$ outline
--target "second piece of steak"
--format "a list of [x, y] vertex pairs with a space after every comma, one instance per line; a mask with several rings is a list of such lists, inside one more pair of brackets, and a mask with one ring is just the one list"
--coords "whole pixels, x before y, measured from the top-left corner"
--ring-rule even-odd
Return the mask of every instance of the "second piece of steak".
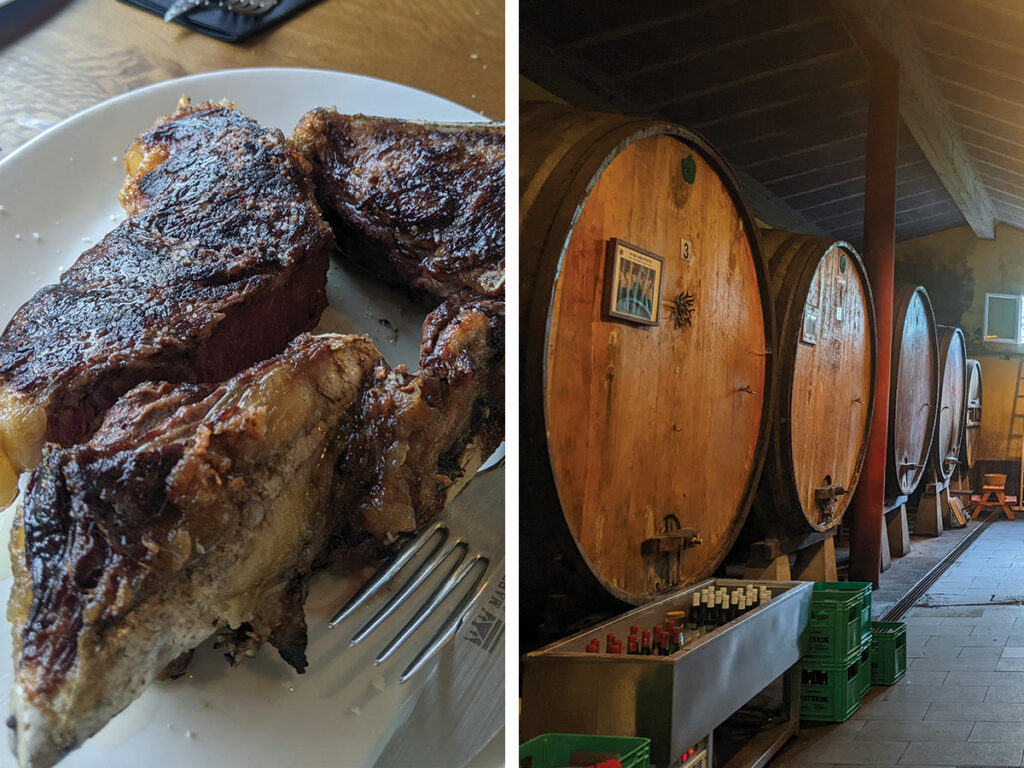
[[359, 427], [360, 402], [380, 357], [372, 342], [359, 336], [301, 336], [278, 356], [243, 371], [222, 385], [142, 384], [121, 398], [89, 442], [68, 448], [47, 446], [16, 518], [11, 550], [15, 581], [7, 612], [14, 631], [15, 676], [12, 705], [15, 750], [22, 767], [46, 768], [82, 743], [129, 703], [172, 662], [223, 627], [242, 628], [255, 645], [269, 640], [299, 672], [305, 667], [306, 628], [303, 607], [310, 568], [338, 519], [331, 499], [335, 461], [349, 433]]
[[377, 535], [412, 531], [440, 514], [452, 497], [460, 490], [504, 438], [504, 301], [462, 291], [448, 298], [428, 316], [423, 326], [419, 371], [410, 374], [403, 365], [390, 369], [383, 361], [378, 365], [375, 380], [363, 398], [360, 430], [353, 432], [339, 472], [361, 491], [351, 507], [350, 524], [354, 530]]
[[304, 115], [290, 138], [291, 145], [311, 162], [318, 195], [332, 218], [340, 250], [349, 258], [392, 281], [442, 298], [464, 287], [484, 295], [504, 295], [505, 146], [503, 126], [495, 124], [441, 124], [338, 114], [336, 110], [317, 108]]
[[121, 197], [129, 218], [78, 259], [57, 284], [42, 289], [17, 312], [0, 338], [0, 508], [11, 500], [17, 474], [36, 465], [44, 440], [69, 445], [88, 436], [118, 396], [146, 379], [185, 382], [220, 381], [246, 366], [280, 351], [295, 335], [314, 326], [326, 304], [325, 285], [332, 234], [316, 203], [305, 162], [290, 152], [281, 132], [264, 128], [226, 103], [191, 106], [184, 99], [176, 112], [155, 124], [126, 154], [128, 176]]

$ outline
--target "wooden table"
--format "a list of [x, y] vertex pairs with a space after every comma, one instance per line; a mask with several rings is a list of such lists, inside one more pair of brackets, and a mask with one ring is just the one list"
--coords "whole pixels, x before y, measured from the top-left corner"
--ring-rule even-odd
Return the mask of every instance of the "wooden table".
[[275, 28], [242, 44], [224, 43], [163, 21], [159, 17], [113, 0], [16, 0], [0, 8], [0, 159], [49, 126], [99, 101], [156, 82], [205, 71], [254, 66], [285, 66], [323, 68], [378, 77], [432, 92], [496, 119], [504, 118], [504, 0], [323, 0]]

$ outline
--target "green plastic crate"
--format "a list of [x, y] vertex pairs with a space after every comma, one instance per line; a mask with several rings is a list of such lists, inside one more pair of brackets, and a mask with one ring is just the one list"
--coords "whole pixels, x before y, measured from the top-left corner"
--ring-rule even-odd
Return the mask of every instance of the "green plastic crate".
[[861, 638], [864, 643], [871, 639], [871, 620], [872, 586], [870, 582], [818, 582], [814, 584], [812, 595], [812, 603], [816, 597], [830, 592], [846, 593], [859, 593], [862, 597], [862, 605], [860, 618]]
[[840, 722], [847, 720], [860, 706], [862, 697], [860, 692], [863, 688], [865, 676], [870, 684], [868, 668], [863, 665], [859, 657], [848, 663], [835, 664], [824, 661], [805, 659], [802, 664], [801, 707], [801, 719], [809, 721]]
[[833, 590], [827, 591], [822, 590], [812, 595], [807, 627], [804, 634], [804, 654], [808, 659], [836, 664], [846, 664], [858, 657], [863, 642], [861, 630], [862, 595]]
[[600, 753], [618, 755], [623, 768], [649, 768], [650, 738], [550, 733], [538, 736], [520, 745], [519, 750], [519, 758], [520, 768], [562, 768], [571, 765], [572, 756], [576, 753]]
[[858, 695], [862, 699], [867, 695], [872, 685], [871, 642], [870, 640], [863, 643], [861, 647], [859, 656], [860, 660], [860, 668], [858, 674]]
[[906, 673], [906, 625], [902, 622], [872, 622], [871, 661], [871, 684], [876, 685], [892, 685], [901, 679]]

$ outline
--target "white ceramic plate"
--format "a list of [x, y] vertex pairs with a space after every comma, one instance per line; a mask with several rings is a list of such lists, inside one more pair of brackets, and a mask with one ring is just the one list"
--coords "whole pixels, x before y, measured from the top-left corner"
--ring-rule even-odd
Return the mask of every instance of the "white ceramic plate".
[[[307, 607], [310, 636], [307, 674], [297, 675], [269, 646], [233, 670], [208, 643], [199, 649], [187, 679], [155, 685], [97, 735], [61, 763], [65, 768], [135, 766], [356, 766], [373, 764], [409, 710], [431, 671], [426, 669], [401, 687], [396, 681], [411, 654], [374, 670], [370, 659], [391, 635], [348, 649], [354, 627], [326, 632], [326, 622], [352, 584], [337, 577], [323, 575], [314, 580]], [[477, 113], [429, 94], [388, 82], [336, 72], [293, 69], [247, 69], [209, 73], [161, 83], [106, 101], [65, 120], [21, 147], [0, 165], [0, 327], [43, 285], [57, 281], [59, 273], [124, 217], [116, 196], [123, 179], [122, 152], [160, 116], [172, 112], [181, 94], [195, 101], [229, 99], [264, 125], [280, 128], [287, 136], [304, 113], [314, 106], [336, 106], [342, 112], [442, 121], [480, 121]], [[417, 366], [420, 325], [426, 312], [359, 273], [333, 263], [329, 274], [329, 303], [319, 330], [369, 333], [391, 363]], [[6, 716], [11, 679], [9, 627], [4, 619], [0, 631], [0, 713]], [[5, 606], [10, 587], [9, 566], [2, 557], [7, 577], [0, 581], [0, 598]], [[5, 551], [11, 510], [0, 518]], [[13, 756], [0, 747], [0, 767], [14, 766]], [[444, 736], [424, 733], [425, 741]]]

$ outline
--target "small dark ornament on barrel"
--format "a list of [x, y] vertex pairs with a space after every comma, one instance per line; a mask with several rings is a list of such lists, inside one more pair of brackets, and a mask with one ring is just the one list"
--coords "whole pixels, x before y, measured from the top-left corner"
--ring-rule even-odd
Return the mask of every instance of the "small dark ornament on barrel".
[[676, 328], [680, 330], [691, 326], [695, 309], [696, 295], [687, 291], [678, 295], [671, 303], [671, 316]]

